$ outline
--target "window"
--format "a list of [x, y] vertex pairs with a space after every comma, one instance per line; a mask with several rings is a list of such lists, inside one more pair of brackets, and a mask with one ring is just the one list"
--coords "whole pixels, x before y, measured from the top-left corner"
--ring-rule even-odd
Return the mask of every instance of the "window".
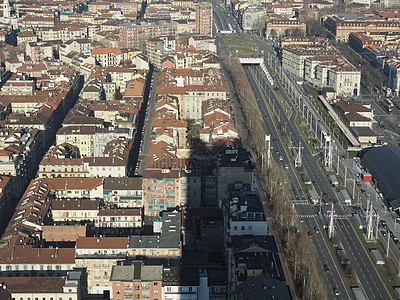
[[241, 230], [244, 231], [245, 230], [245, 226], [241, 226]]
[[138, 290], [136, 291], [140, 290], [140, 286], [135, 286], [135, 290]]
[[237, 226], [234, 226], [234, 231], [237, 231], [238, 230]]
[[250, 226], [248, 227], [249, 231], [252, 231], [252, 226]]

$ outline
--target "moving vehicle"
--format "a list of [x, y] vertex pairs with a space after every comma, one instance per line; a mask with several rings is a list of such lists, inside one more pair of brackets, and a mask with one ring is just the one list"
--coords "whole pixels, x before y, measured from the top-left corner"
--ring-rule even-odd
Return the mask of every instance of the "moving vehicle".
[[325, 272], [328, 273], [330, 272], [330, 268], [326, 263], [323, 267]]
[[335, 287], [334, 286], [333, 291], [335, 296], [339, 296], [340, 294], [339, 290]]

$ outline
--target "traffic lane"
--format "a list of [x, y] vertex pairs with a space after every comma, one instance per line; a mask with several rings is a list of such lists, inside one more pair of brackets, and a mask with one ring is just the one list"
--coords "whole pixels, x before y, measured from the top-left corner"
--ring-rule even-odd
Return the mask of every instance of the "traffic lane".
[[[261, 98], [261, 95], [259, 95], [259, 91], [255, 82], [255, 81], [252, 76], [248, 76], [253, 74], [250, 74], [252, 73], [247, 70], [249, 69], [246, 69], [247, 71], [248, 78], [252, 88], [256, 93], [257, 97]], [[263, 102], [265, 101], [258, 101], [259, 108], [262, 110], [262, 115], [265, 115], [265, 113], [264, 109], [266, 109], [266, 104]], [[286, 153], [284, 150], [286, 158], [287, 161], [291, 161], [292, 159], [286, 155]], [[291, 123], [290, 122], [288, 126], [294, 133], [295, 129], [291, 127]], [[277, 96], [275, 96], [274, 93], [270, 94], [271, 98]], [[283, 150], [283, 146], [281, 146], [280, 148], [281, 152]], [[315, 164], [309, 164], [308, 165], [312, 166]], [[297, 141], [295, 137], [294, 141]], [[324, 190], [328, 190], [326, 187]], [[332, 198], [333, 193], [331, 192], [332, 195], [331, 196]], [[271, 118], [268, 119], [271, 120]], [[275, 99], [276, 102], [276, 97]]]
[[[300, 143], [304, 146], [303, 150], [302, 163], [307, 171], [311, 179], [315, 182], [319, 183], [320, 186], [324, 186], [324, 191], [319, 192], [324, 192], [329, 191], [329, 195], [333, 198], [337, 198], [334, 193], [331, 186], [327, 185], [327, 178], [323, 181], [321, 180], [324, 176], [319, 166], [317, 161], [318, 157], [314, 157], [311, 152], [306, 143], [300, 131], [297, 126], [293, 126], [294, 123], [290, 122], [286, 114], [281, 114], [281, 120], [285, 122], [288, 130], [293, 133], [292, 136], [292, 140], [293, 146]], [[270, 95], [276, 110], [283, 110], [283, 108], [280, 101], [278, 101], [273, 89], [267, 84], [267, 90], [271, 91]], [[340, 201], [336, 203], [340, 205]], [[318, 189], [315, 185], [314, 187]], [[343, 207], [341, 210], [343, 211]]]
[[[339, 299], [349, 299], [350, 297], [346, 288], [340, 276], [332, 256], [327, 257], [326, 253], [330, 253], [327, 244], [319, 240], [320, 237], [318, 237], [313, 241], [316, 246], [316, 254], [318, 259], [319, 267], [318, 269], [321, 275], [322, 273], [329, 288], [328, 294], [330, 299], [334, 299], [335, 297], [333, 290], [334, 287], [339, 289], [341, 292], [341, 296], [339, 296]], [[299, 215], [311, 216], [314, 223], [310, 223], [312, 225], [306, 227], [311, 228], [308, 230], [313, 231], [314, 227], [318, 226], [317, 222], [314, 219], [313, 212], [314, 214], [314, 208], [309, 204], [307, 205], [294, 205], [296, 210]], [[265, 115], [265, 112], [269, 112], [266, 109], [266, 104], [261, 102], [262, 97], [257, 85], [247, 69], [246, 75], [248, 76], [249, 83], [251, 86], [252, 90], [256, 97], [259, 97], [259, 108], [266, 111], [262, 111], [262, 115]], [[334, 268], [336, 274], [332, 274], [329, 278], [324, 270], [324, 264], [328, 264], [335, 267]], [[300, 190], [300, 183], [293, 179], [292, 183]], [[309, 223], [308, 216], [305, 222]], [[279, 145], [283, 148], [280, 142]], [[273, 124], [270, 125], [274, 126]]]
[[[328, 296], [332, 299], [351, 299], [349, 292], [342, 278], [339, 270], [325, 240], [322, 233], [315, 233], [315, 226], [321, 231], [326, 229], [320, 228], [314, 216], [311, 218], [306, 218], [304, 222], [307, 231], [311, 231], [313, 234], [312, 240], [314, 244], [316, 249], [327, 249], [327, 251], [316, 251], [316, 258], [317, 266], [320, 276], [322, 276], [327, 284], [328, 292]], [[339, 290], [340, 294], [339, 296], [334, 295], [333, 289], [336, 288]], [[325, 269], [325, 264], [329, 267], [329, 274]]]
[[[320, 127], [324, 124], [317, 124], [316, 120], [321, 118], [321, 117], [318, 111], [314, 106], [312, 102], [307, 98], [303, 96], [302, 98], [304, 105], [306, 105], [307, 109], [311, 114], [311, 125], [313, 124], [312, 119], [313, 117], [315, 121], [314, 126], [310, 129], [315, 130], [315, 124], [319, 125], [320, 129], [320, 131], [318, 131], [318, 125], [317, 127], [317, 131], [315, 132], [317, 136], [319, 135], [321, 130], [328, 132], [327, 127], [324, 128]], [[291, 102], [282, 85], [276, 77], [278, 75], [275, 75], [276, 84], [281, 93], [286, 101], [287, 101], [290, 107], [294, 108], [294, 104]], [[301, 109], [301, 108], [302, 107], [298, 108]]]
[[[347, 241], [346, 237], [341, 238], [347, 242], [348, 242], [348, 249], [351, 249], [351, 252], [359, 252], [358, 248], [363, 247], [360, 241], [354, 239], [351, 241]], [[321, 169], [314, 167], [315, 163], [307, 164], [308, 169], [313, 169], [313, 172], [308, 174], [312, 174], [316, 175], [319, 174], [315, 180], [322, 181], [322, 180], [318, 179], [324, 177]], [[371, 271], [371, 269], [377, 274], [375, 269], [373, 266], [369, 265], [362, 266], [357, 263], [355, 264], [358, 268], [359, 272]], [[379, 294], [384, 295], [388, 294], [385, 285], [379, 285], [377, 282], [375, 287], [377, 291], [377, 295]], [[368, 285], [366, 279], [367, 278], [371, 279], [374, 276], [370, 275], [363, 274], [359, 277], [362, 282], [361, 286], [362, 285]], [[307, 153], [304, 158], [308, 159], [311, 155], [309, 149], [305, 146], [305, 153]], [[379, 276], [375, 276], [374, 280], [379, 280], [380, 278]], [[283, 119], [287, 119], [284, 113], [283, 115]], [[293, 127], [293, 131], [298, 131], [298, 127], [297, 130]], [[280, 102], [277, 100], [277, 102], [280, 107]], [[302, 137], [300, 134], [300, 140]], [[325, 183], [326, 181], [328, 179], [325, 179]], [[344, 234], [342, 233], [341, 237]], [[353, 235], [355, 234], [353, 231]], [[380, 298], [375, 298], [378, 299]]]
[[[389, 256], [396, 267], [399, 263], [400, 252], [399, 245], [395, 243], [393, 239], [387, 231], [383, 229], [379, 229], [378, 236], [378, 238], [386, 252], [382, 255], [386, 255], [387, 251], [388, 241], [389, 238]], [[382, 231], [386, 232], [386, 236], [382, 234]]]
[[[297, 137], [301, 134], [300, 133], [295, 131], [298, 131], [291, 126], [291, 125], [295, 117], [293, 113], [289, 120], [286, 119], [287, 122], [289, 122], [288, 132], [292, 132], [292, 144], [295, 145], [299, 143], [300, 142], [304, 145], [306, 144], [304, 140]], [[272, 92], [268, 94], [271, 95], [272, 104], [273, 102], [275, 105], [275, 110], [282, 109], [282, 108], [278, 102], [275, 95], [272, 90], [268, 86], [268, 90]], [[331, 198], [333, 195], [332, 191], [330, 194]]]
[[[373, 299], [390, 299], [391, 297], [381, 279], [364, 247], [360, 248], [358, 246], [361, 242], [348, 219], [337, 219], [337, 224], [336, 229], [341, 233], [340, 237], [343, 247], [354, 266], [357, 275], [361, 282], [361, 286], [368, 298]], [[347, 250], [351, 248], [351, 251]]]
[[[269, 117], [269, 112], [265, 102], [264, 97], [258, 87], [251, 73], [248, 68], [244, 68], [249, 81], [249, 83], [256, 98], [257, 103], [262, 115], [263, 122], [266, 132], [270, 132], [272, 137], [273, 149], [271, 149], [272, 155], [277, 161], [282, 163], [283, 168], [286, 163], [288, 167], [287, 171], [289, 182], [291, 182], [293, 186], [292, 191], [292, 195], [294, 199], [301, 199], [306, 200], [304, 194], [301, 190], [301, 185], [298, 180], [297, 176], [292, 168], [291, 159], [287, 154], [284, 147], [281, 142], [277, 142], [273, 143], [274, 140], [277, 141], [279, 137], [274, 124], [271, 117]], [[297, 193], [293, 192], [298, 190], [302, 192]], [[281, 155], [285, 155], [285, 158], [281, 157]], [[280, 156], [282, 159], [282, 161], [279, 160]]]

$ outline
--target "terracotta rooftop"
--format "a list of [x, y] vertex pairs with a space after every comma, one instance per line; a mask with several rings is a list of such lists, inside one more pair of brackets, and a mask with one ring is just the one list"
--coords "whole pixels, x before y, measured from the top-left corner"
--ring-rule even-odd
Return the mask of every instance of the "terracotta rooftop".
[[77, 239], [76, 248], [79, 249], [124, 249], [128, 248], [129, 237], [80, 237]]

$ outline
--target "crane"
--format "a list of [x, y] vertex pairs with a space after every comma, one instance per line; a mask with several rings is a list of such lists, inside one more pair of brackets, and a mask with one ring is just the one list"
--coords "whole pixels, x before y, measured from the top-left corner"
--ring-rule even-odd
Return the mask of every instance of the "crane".
[[400, 50], [400, 49], [396, 48], [397, 49], [378, 51], [359, 52], [357, 52], [357, 54], [362, 55], [373, 54], [386, 53], [390, 53], [390, 60], [389, 69], [388, 88], [386, 94], [386, 96], [389, 96], [391, 92], [392, 66], [393, 57], [393, 53], [398, 53]]

